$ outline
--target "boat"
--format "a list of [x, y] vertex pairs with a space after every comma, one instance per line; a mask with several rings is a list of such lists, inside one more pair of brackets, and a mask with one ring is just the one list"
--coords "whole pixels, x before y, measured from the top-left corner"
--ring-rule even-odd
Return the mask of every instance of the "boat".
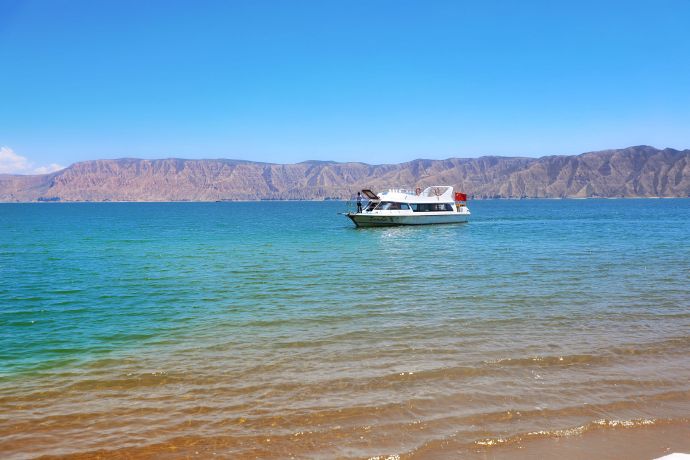
[[376, 227], [410, 225], [446, 224], [468, 222], [470, 214], [465, 193], [455, 192], [452, 186], [432, 186], [424, 189], [417, 188], [413, 191], [402, 189], [391, 189], [377, 194], [369, 189], [363, 189], [361, 192], [369, 201], [361, 211], [343, 213], [358, 227]]

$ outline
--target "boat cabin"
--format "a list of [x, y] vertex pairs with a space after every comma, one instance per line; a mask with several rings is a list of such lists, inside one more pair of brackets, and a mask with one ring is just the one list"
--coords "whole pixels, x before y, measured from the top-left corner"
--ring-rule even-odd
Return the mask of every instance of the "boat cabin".
[[[436, 186], [432, 187], [428, 187], [423, 190], [418, 187], [415, 191], [403, 189], [391, 189], [378, 195], [369, 189], [362, 190], [362, 192], [370, 201], [363, 210], [364, 213], [380, 212], [401, 211], [409, 213], [438, 212], [457, 212], [461, 206], [465, 206], [465, 194], [459, 194], [453, 195], [453, 188], [448, 186]], [[458, 200], [458, 195], [462, 195], [462, 201]]]

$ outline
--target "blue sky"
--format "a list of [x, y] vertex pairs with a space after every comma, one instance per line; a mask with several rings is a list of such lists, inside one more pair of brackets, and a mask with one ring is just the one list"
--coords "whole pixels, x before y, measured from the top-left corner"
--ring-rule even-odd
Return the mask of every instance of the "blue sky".
[[642, 144], [682, 149], [690, 147], [690, 1], [473, 1], [222, 1], [218, 2], [128, 1], [0, 0], [0, 164], [1, 172], [31, 172], [89, 159], [129, 157], [234, 158], [270, 162], [293, 163], [310, 159], [387, 163], [422, 158], [473, 157], [490, 154], [533, 156], [568, 154]]

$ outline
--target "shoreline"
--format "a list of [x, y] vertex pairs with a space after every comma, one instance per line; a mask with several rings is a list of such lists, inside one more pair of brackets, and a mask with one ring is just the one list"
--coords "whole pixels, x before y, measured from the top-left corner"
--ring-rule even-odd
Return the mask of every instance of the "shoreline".
[[[92, 200], [82, 200], [66, 201], [60, 200], [6, 201], [0, 201], [0, 204], [59, 204], [100, 203], [249, 203], [272, 202], [280, 203], [283, 202], [338, 202], [343, 203], [352, 202], [354, 199], [275, 199], [237, 200], [226, 199], [222, 200]], [[571, 200], [576, 201], [599, 200], [663, 200], [690, 199], [690, 196], [686, 197], [672, 196], [654, 196], [646, 197], [629, 197], [532, 197], [516, 198], [512, 197], [502, 198], [469, 198], [468, 201], [534, 201], [538, 200], [547, 201], [566, 201]]]
[[[604, 427], [575, 434], [527, 439], [500, 445], [469, 447], [457, 444], [454, 439], [435, 440], [410, 451], [395, 451], [388, 442], [359, 452], [369, 451], [369, 458], [411, 460], [430, 458], [445, 459], [457, 458], [503, 460], [529, 460], [537, 458], [557, 458], [563, 460], [578, 460], [583, 458], [645, 460], [652, 460], [674, 453], [690, 453], [690, 421], [686, 420], [680, 423], [664, 423], [657, 425]], [[280, 436], [265, 432], [249, 446], [243, 437], [190, 435], [173, 437], [167, 440], [147, 444], [122, 447], [102, 445], [91, 449], [80, 450], [62, 449], [61, 453], [46, 455], [42, 453], [30, 458], [51, 459], [85, 459], [99, 457], [132, 458], [166, 456], [177, 458], [187, 458], [191, 456], [203, 456], [221, 458], [277, 458], [284, 458], [288, 452], [299, 457], [308, 457], [316, 453], [308, 446], [294, 440], [288, 451], [272, 452], [271, 444], [279, 441]], [[348, 458], [368, 458], [357, 456]]]

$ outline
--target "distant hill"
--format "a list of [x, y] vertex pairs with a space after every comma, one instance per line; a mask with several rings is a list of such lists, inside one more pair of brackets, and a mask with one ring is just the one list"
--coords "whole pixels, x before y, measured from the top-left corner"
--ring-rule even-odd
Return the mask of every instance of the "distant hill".
[[357, 190], [364, 188], [379, 190], [391, 187], [410, 187], [434, 185], [450, 185], [476, 198], [646, 197], [690, 197], [690, 150], [657, 149], [649, 146], [637, 146], [623, 149], [585, 153], [577, 156], [549, 156], [538, 158], [489, 156], [468, 159], [426, 160], [422, 159], [398, 164], [372, 165], [361, 163], [340, 163], [325, 161], [310, 161], [294, 164], [273, 164], [234, 160], [134, 159], [98, 160], [76, 163], [61, 171], [43, 175], [0, 175], [0, 201], [11, 202], [40, 201], [204, 201], [227, 200], [296, 200], [350, 199]]

